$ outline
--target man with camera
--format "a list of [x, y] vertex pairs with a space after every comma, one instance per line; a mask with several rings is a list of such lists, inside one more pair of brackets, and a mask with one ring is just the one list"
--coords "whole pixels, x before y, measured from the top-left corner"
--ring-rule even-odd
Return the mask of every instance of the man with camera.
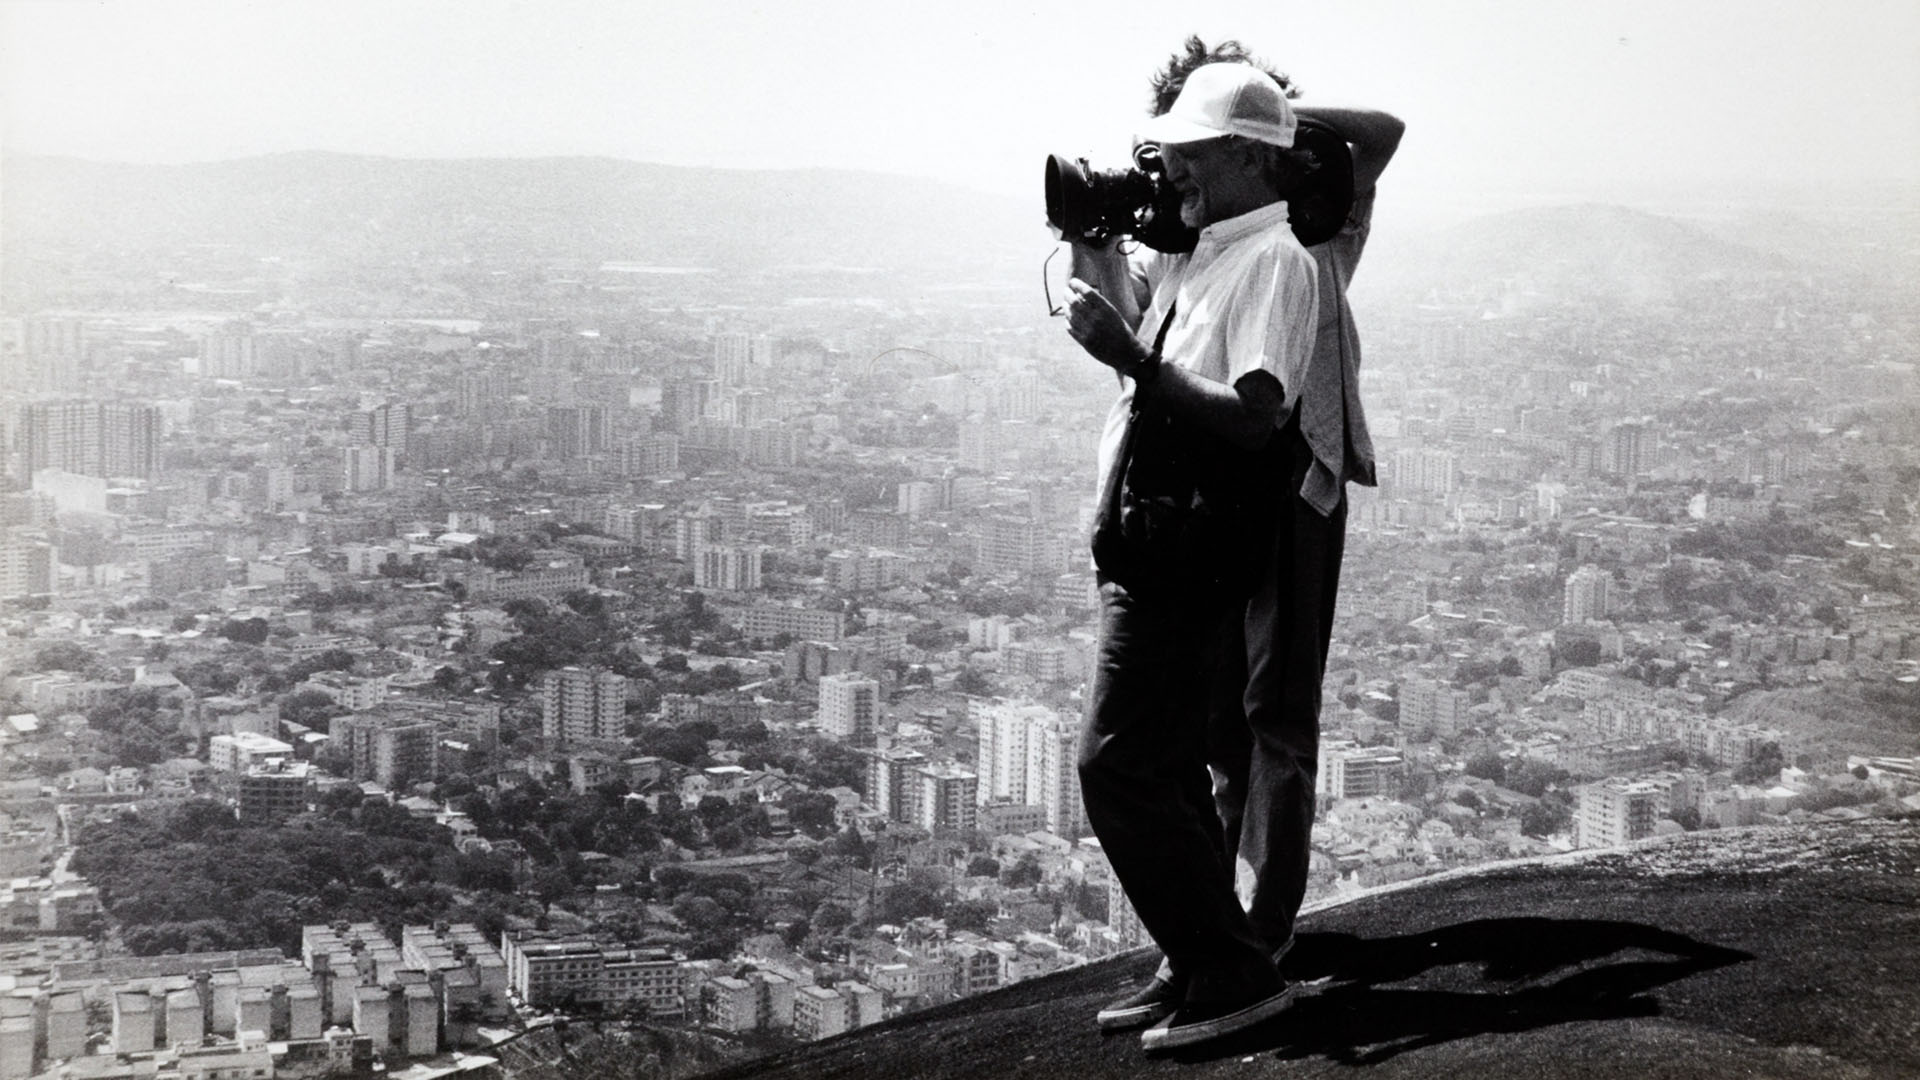
[[[1297, 121], [1279, 84], [1255, 66], [1222, 62], [1193, 69], [1172, 107], [1140, 133], [1158, 152], [1166, 181], [1178, 191], [1181, 221], [1201, 231], [1192, 252], [1124, 261], [1112, 245], [1075, 244], [1068, 330], [1089, 354], [1121, 375], [1122, 391], [1102, 438], [1100, 461], [1104, 487], [1155, 467], [1155, 456], [1265, 476], [1262, 499], [1277, 513], [1286, 491], [1281, 477], [1305, 472], [1312, 455], [1300, 438], [1281, 429], [1290, 412], [1288, 388], [1300, 385], [1314, 351], [1321, 292], [1315, 262], [1289, 230], [1286, 198], [1302, 169], [1291, 153]], [[1109, 1031], [1151, 1024], [1141, 1038], [1147, 1049], [1169, 1049], [1240, 1031], [1286, 1009], [1293, 994], [1273, 963], [1273, 948], [1248, 919], [1225, 867], [1230, 856], [1207, 774], [1207, 713], [1237, 706], [1240, 682], [1219, 663], [1241, 647], [1249, 581], [1262, 577], [1259, 567], [1209, 577], [1194, 565], [1168, 567], [1160, 580], [1118, 580], [1102, 565], [1100, 641], [1078, 769], [1090, 821], [1135, 911], [1167, 958], [1151, 984], [1100, 1012], [1100, 1024]], [[1155, 443], [1130, 442], [1143, 418], [1164, 419]], [[1228, 560], [1225, 551], [1185, 556], [1189, 564]], [[1234, 583], [1230, 588], [1187, 587], [1209, 579]]]
[[[1360, 343], [1345, 294], [1370, 233], [1376, 183], [1397, 150], [1405, 126], [1398, 118], [1378, 110], [1332, 107], [1298, 108], [1300, 123], [1331, 131], [1351, 152], [1351, 204], [1342, 221], [1307, 248], [1317, 267], [1318, 321], [1309, 365], [1287, 384], [1285, 436], [1295, 445], [1266, 571], [1252, 590], [1240, 638], [1223, 648], [1223, 663], [1216, 671], [1216, 699], [1230, 705], [1211, 711], [1207, 753], [1236, 889], [1256, 933], [1279, 962], [1294, 944], [1293, 926], [1305, 893], [1315, 798], [1321, 694], [1344, 548], [1347, 482], [1374, 484], [1374, 458], [1358, 389]], [[1239, 42], [1227, 41], [1210, 50], [1196, 37], [1154, 78], [1154, 113], [1166, 113], [1192, 73], [1221, 61], [1254, 62]], [[1286, 76], [1267, 70], [1290, 93]]]

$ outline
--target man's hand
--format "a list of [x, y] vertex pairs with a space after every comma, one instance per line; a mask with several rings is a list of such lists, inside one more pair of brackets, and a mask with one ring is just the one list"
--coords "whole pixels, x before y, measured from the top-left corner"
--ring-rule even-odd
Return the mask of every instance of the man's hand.
[[1132, 375], [1148, 357], [1147, 349], [1138, 341], [1120, 312], [1096, 289], [1076, 277], [1068, 281], [1070, 296], [1066, 306], [1069, 333], [1092, 357], [1123, 375]]

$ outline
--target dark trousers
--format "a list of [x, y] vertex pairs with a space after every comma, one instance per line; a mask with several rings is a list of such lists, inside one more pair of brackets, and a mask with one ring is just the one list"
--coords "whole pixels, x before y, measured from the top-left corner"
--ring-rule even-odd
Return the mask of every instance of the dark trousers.
[[1311, 457], [1295, 426], [1289, 424], [1279, 436], [1289, 439], [1286, 502], [1278, 523], [1273, 558], [1249, 602], [1237, 638], [1221, 649], [1225, 661], [1214, 669], [1216, 698], [1242, 690], [1241, 707], [1212, 709], [1206, 756], [1213, 771], [1214, 795], [1236, 891], [1254, 931], [1269, 952], [1287, 941], [1305, 894], [1315, 802], [1320, 704], [1345, 538], [1346, 501], [1325, 518], [1296, 495]]
[[1162, 973], [1184, 983], [1189, 1001], [1239, 999], [1272, 989], [1276, 979], [1267, 947], [1253, 929], [1235, 895], [1206, 760], [1210, 704], [1238, 716], [1238, 685], [1228, 692], [1217, 668], [1241, 632], [1241, 604], [1148, 603], [1112, 582], [1102, 582], [1099, 643], [1078, 767], [1088, 818], [1127, 897], [1166, 958]]

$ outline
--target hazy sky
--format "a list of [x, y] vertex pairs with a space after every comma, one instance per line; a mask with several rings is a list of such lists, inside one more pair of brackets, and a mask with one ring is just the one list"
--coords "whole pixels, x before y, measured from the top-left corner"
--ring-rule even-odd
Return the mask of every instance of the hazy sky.
[[187, 162], [311, 148], [415, 157], [592, 154], [670, 163], [754, 167], [837, 166], [943, 176], [989, 190], [1034, 194], [1044, 153], [1067, 150], [1118, 163], [1143, 106], [1146, 74], [1188, 33], [1239, 38], [1296, 78], [1310, 101], [1374, 103], [1406, 118], [1410, 130], [1391, 178], [1405, 190], [1468, 192], [1492, 184], [1602, 197], [1618, 187], [1920, 178], [1920, 4], [1912, 0], [1256, 0], [1244, 2], [875, 2], [380, 0], [0, 0], [0, 139], [11, 150], [122, 160]]

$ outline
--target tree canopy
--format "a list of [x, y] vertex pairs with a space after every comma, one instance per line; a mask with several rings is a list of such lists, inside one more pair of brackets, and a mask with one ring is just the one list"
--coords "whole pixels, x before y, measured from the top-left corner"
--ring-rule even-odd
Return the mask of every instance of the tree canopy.
[[86, 828], [77, 841], [72, 867], [99, 886], [104, 907], [120, 925], [122, 939], [136, 955], [261, 947], [297, 952], [302, 925], [345, 919], [373, 921], [389, 928], [452, 918], [474, 922], [496, 933], [511, 896], [486, 895], [512, 887], [511, 875], [494, 874], [487, 857], [456, 853], [444, 831], [380, 802], [345, 811], [345, 822], [323, 817], [306, 827], [242, 828], [224, 805], [196, 798], [159, 813], [129, 814]]

